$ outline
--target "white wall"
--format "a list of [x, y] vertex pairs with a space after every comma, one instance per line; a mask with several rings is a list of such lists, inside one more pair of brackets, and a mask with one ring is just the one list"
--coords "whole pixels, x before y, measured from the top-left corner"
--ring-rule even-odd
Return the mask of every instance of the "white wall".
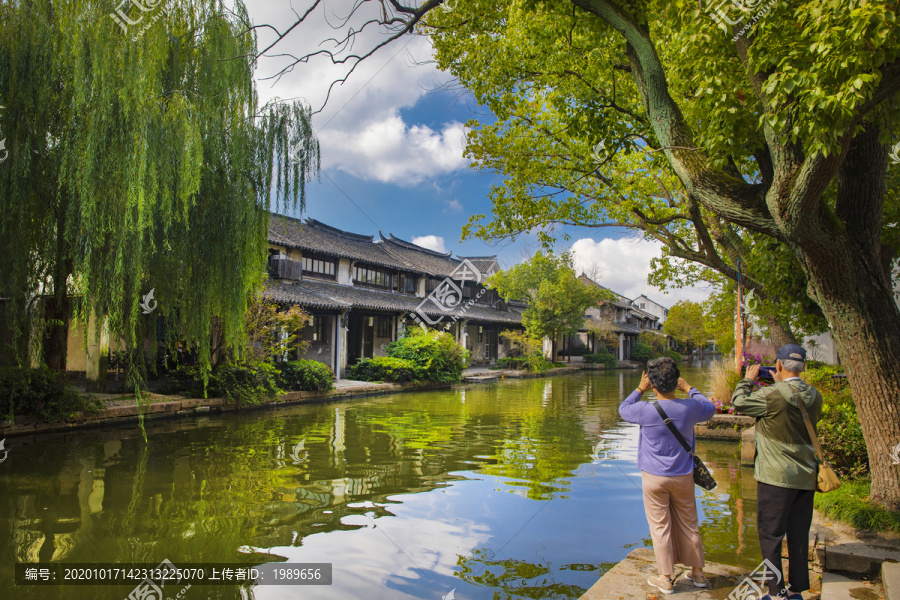
[[816, 360], [830, 364], [838, 364], [839, 359], [835, 343], [833, 337], [830, 332], [814, 336], [805, 337], [802, 344], [807, 352], [807, 359], [812, 360]]

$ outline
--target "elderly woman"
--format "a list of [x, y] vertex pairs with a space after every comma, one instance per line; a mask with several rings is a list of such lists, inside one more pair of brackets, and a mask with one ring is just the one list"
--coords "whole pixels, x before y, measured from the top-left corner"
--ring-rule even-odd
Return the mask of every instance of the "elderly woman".
[[[642, 473], [643, 499], [657, 564], [658, 578], [648, 579], [649, 584], [665, 594], [674, 593], [674, 564], [690, 565], [692, 569], [683, 576], [699, 588], [708, 586], [703, 574], [704, 558], [694, 492], [693, 459], [668, 428], [651, 402], [638, 402], [642, 394], [652, 388], [664, 411], [690, 445], [694, 448], [694, 425], [707, 420], [715, 414], [715, 404], [681, 378], [676, 362], [667, 356], [650, 361], [638, 387], [620, 404], [619, 411], [624, 420], [640, 425], [637, 464]], [[688, 394], [690, 398], [682, 399], [674, 398], [676, 389]]]

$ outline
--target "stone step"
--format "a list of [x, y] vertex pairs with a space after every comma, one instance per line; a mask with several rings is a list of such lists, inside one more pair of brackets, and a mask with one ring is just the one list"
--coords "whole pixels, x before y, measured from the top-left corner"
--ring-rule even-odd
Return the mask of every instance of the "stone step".
[[884, 593], [880, 585], [867, 581], [854, 580], [839, 574], [826, 571], [823, 575], [822, 582], [822, 588], [820, 600], [880, 600], [884, 598]]
[[881, 566], [881, 577], [885, 600], [900, 600], [900, 563], [894, 562], [883, 562]]
[[896, 562], [900, 561], [900, 551], [892, 549], [878, 547], [873, 545], [860, 542], [846, 542], [826, 545], [824, 555], [824, 570], [829, 571], [836, 571], [873, 577], [878, 575], [885, 561], [891, 561]]

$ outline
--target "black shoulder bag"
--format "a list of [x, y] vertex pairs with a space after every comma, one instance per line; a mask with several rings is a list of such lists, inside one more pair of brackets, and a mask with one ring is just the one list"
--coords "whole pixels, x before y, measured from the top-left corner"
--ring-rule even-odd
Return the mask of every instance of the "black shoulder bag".
[[700, 458], [693, 453], [690, 446], [661, 406], [659, 401], [654, 401], [653, 405], [668, 428], [679, 442], [686, 452], [691, 455], [694, 463], [693, 476], [695, 484], [707, 490], [713, 490], [718, 484]]

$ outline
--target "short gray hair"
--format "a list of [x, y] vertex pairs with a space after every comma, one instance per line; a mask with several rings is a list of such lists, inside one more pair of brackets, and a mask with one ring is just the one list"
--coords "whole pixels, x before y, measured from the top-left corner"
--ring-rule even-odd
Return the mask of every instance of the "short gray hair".
[[799, 373], [805, 370], [805, 362], [798, 360], [789, 360], [781, 360], [782, 365], [784, 369], [790, 372]]

